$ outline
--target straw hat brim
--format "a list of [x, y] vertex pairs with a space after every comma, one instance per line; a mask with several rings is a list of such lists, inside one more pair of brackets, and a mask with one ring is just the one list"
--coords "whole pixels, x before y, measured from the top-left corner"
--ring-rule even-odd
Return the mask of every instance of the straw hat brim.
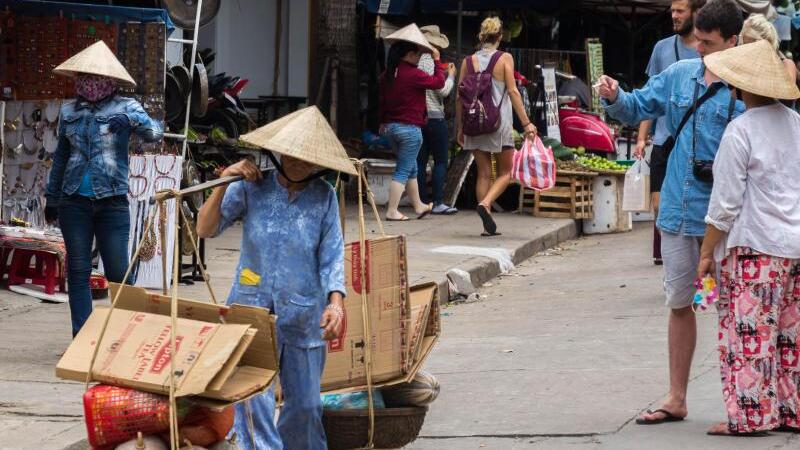
[[248, 143], [273, 152], [293, 157], [318, 166], [353, 175], [357, 175], [357, 170], [349, 158], [345, 149], [323, 115], [314, 105], [294, 112], [242, 136], [242, 140]]
[[434, 48], [416, 24], [413, 23], [400, 29], [383, 39], [387, 42], [392, 43], [399, 41], [406, 41], [417, 45], [425, 49], [430, 52], [434, 52]]
[[440, 32], [439, 27], [434, 25], [435, 26], [424, 26], [420, 28], [425, 38], [433, 45], [441, 49], [445, 49], [449, 47], [449, 40], [446, 35]]
[[104, 42], [100, 40], [85, 49], [71, 57], [55, 68], [53, 72], [60, 75], [73, 77], [80, 73], [99, 75], [115, 79], [131, 87], [135, 87], [136, 83], [132, 77]]
[[704, 62], [708, 70], [729, 84], [741, 90], [764, 97], [785, 100], [791, 100], [800, 98], [800, 91], [791, 79], [777, 53], [770, 43], [764, 40], [742, 45], [706, 56]]

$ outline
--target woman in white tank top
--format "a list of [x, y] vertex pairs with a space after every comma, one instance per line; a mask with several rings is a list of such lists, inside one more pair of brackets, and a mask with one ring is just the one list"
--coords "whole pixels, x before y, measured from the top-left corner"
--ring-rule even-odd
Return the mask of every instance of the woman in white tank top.
[[[536, 128], [529, 119], [523, 105], [522, 98], [516, 86], [514, 78], [514, 61], [510, 54], [504, 53], [499, 59], [493, 70], [492, 96], [495, 103], [500, 108], [500, 127], [494, 132], [476, 136], [463, 136], [463, 115], [460, 101], [456, 102], [456, 120], [458, 128], [458, 141], [463, 149], [473, 151], [477, 167], [476, 196], [479, 200], [477, 211], [483, 223], [484, 231], [483, 236], [499, 235], [496, 224], [491, 216], [491, 206], [510, 184], [514, 150], [513, 131], [513, 111], [518, 115], [526, 134], [536, 134]], [[466, 74], [466, 62], [472, 63], [478, 72], [486, 69], [493, 54], [497, 52], [502, 34], [502, 22], [496, 17], [489, 17], [483, 21], [479, 37], [482, 48], [462, 63], [460, 73], [459, 84]], [[497, 156], [497, 175], [493, 184], [491, 181], [491, 156], [494, 152]]]

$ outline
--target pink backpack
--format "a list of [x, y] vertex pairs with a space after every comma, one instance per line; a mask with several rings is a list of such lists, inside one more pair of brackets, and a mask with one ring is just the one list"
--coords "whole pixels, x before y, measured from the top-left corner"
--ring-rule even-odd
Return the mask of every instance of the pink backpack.
[[464, 135], [473, 136], [488, 134], [497, 130], [500, 126], [500, 107], [505, 98], [505, 91], [499, 106], [495, 105], [492, 93], [493, 68], [504, 52], [496, 51], [492, 56], [485, 70], [476, 73], [471, 55], [465, 58], [466, 74], [458, 87], [459, 96], [462, 103], [462, 119]]

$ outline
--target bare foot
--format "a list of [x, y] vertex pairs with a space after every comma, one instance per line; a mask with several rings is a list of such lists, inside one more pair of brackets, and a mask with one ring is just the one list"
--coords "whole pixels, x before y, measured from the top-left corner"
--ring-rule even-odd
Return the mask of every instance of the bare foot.
[[707, 432], [707, 434], [712, 435], [732, 435], [728, 426], [728, 423], [722, 422], [717, 424], [716, 424], [710, 428]]

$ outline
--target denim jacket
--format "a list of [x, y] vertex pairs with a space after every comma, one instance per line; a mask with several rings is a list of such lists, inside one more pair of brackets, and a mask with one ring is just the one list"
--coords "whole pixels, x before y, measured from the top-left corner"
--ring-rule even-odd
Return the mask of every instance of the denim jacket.
[[[59, 137], [58, 145], [53, 157], [53, 163], [46, 191], [47, 206], [57, 206], [62, 195], [71, 195], [76, 193], [87, 170], [91, 167], [90, 179], [96, 199], [114, 196], [126, 195], [128, 191], [128, 149], [131, 130], [148, 142], [159, 141], [163, 135], [162, 126], [150, 117], [135, 99], [114, 95], [95, 104], [80, 99], [62, 105], [58, 131]], [[131, 128], [116, 134], [110, 132], [108, 122], [111, 117], [124, 113], [131, 122]]]
[[[278, 316], [277, 327], [279, 344], [303, 348], [317, 348], [325, 345], [319, 324], [332, 292], [346, 294], [344, 268], [344, 244], [336, 196], [331, 186], [321, 180], [314, 180], [294, 197], [278, 182], [276, 173], [272, 171], [256, 182], [237, 181], [227, 188], [221, 206], [221, 220], [217, 235], [240, 219], [243, 223], [240, 259], [228, 302], [266, 307]], [[255, 279], [243, 282], [247, 272], [256, 275]]]
[[[703, 236], [705, 232], [705, 217], [708, 207], [712, 184], [695, 179], [692, 170], [693, 147], [691, 142], [696, 138], [695, 155], [696, 160], [714, 160], [723, 134], [727, 125], [731, 99], [730, 90], [723, 87], [699, 108], [694, 117], [689, 119], [677, 140], [668, 160], [667, 171], [660, 195], [659, 215], [657, 225], [662, 231], [689, 236]], [[630, 93], [621, 91], [614, 104], [603, 103], [608, 115], [629, 125], [635, 125], [644, 120], [657, 118], [663, 115], [670, 135], [674, 135], [683, 116], [693, 103], [695, 90], [698, 85], [697, 99], [708, 90], [704, 78], [705, 68], [700, 58], [678, 61], [661, 73], [651, 78], [643, 88]], [[736, 101], [732, 119], [744, 112], [744, 103]], [[693, 136], [693, 122], [696, 118], [696, 136]]]

